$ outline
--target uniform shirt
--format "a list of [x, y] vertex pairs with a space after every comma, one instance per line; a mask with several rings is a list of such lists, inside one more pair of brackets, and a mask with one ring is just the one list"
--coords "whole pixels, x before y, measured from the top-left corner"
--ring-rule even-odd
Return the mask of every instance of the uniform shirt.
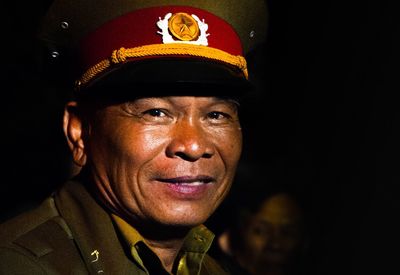
[[172, 273], [166, 271], [158, 257], [146, 243], [144, 239], [136, 229], [131, 226], [125, 221], [118, 216], [112, 214], [112, 217], [118, 229], [121, 233], [129, 248], [131, 253], [132, 259], [138, 265], [148, 274], [169, 274], [180, 275], [199, 274], [204, 257], [211, 245], [214, 235], [211, 231], [208, 230], [205, 226], [201, 225], [192, 229], [186, 237], [181, 250], [178, 254], [176, 261], [176, 271]]
[[[168, 274], [163, 267], [159, 259], [145, 244], [138, 233], [132, 240], [128, 233], [128, 243], [133, 245], [134, 249], [128, 250], [122, 232], [133, 232], [131, 227], [118, 226], [107, 210], [91, 195], [84, 182], [74, 180], [66, 183], [54, 194], [43, 202], [39, 207], [12, 219], [0, 225], [0, 274], [71, 275], [103, 274], [108, 275], [159, 275]], [[220, 275], [227, 274], [215, 260], [206, 254], [213, 236], [203, 225], [192, 230], [188, 235], [178, 256], [177, 270], [176, 274], [205, 275]]]

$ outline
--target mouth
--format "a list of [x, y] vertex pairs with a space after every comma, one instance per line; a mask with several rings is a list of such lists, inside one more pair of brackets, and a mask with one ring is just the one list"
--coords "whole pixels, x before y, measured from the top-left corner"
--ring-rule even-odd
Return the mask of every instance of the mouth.
[[183, 197], [187, 199], [191, 198], [193, 199], [202, 197], [204, 193], [213, 182], [216, 180], [210, 176], [200, 175], [198, 176], [185, 176], [169, 178], [163, 178], [157, 179], [160, 183], [165, 183], [168, 188], [168, 190], [179, 197]]
[[208, 184], [214, 181], [214, 179], [212, 177], [203, 175], [198, 175], [200, 176], [191, 177], [193, 176], [184, 176], [180, 177], [168, 178], [158, 179], [158, 181], [171, 184], [184, 185], [197, 185]]

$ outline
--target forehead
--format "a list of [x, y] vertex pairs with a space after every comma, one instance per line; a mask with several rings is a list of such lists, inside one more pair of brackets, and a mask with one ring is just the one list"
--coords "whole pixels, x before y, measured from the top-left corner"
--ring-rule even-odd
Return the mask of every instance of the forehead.
[[272, 223], [291, 223], [300, 221], [302, 218], [302, 213], [300, 208], [298, 204], [290, 196], [283, 194], [279, 194], [266, 199], [263, 203], [256, 215], [257, 218], [268, 221]]
[[219, 104], [223, 104], [236, 111], [237, 111], [240, 105], [239, 101], [236, 98], [230, 97], [202, 96], [157, 96], [123, 97], [112, 97], [106, 96], [102, 97], [98, 96], [92, 97], [82, 98], [78, 100], [81, 110], [94, 111], [104, 109], [105, 107], [122, 105], [127, 103], [138, 106], [142, 104], [146, 105], [148, 107], [158, 108], [167, 106], [165, 105], [181, 108], [201, 108], [207, 106], [214, 106]]
[[230, 97], [226, 97], [206, 96], [164, 96], [160, 97], [141, 97], [131, 100], [132, 101], [141, 101], [152, 102], [156, 103], [159, 102], [163, 102], [177, 105], [194, 103], [199, 104], [205, 103], [208, 104], [217, 104], [222, 103], [227, 104], [225, 103], [232, 104], [239, 104], [234, 98]]

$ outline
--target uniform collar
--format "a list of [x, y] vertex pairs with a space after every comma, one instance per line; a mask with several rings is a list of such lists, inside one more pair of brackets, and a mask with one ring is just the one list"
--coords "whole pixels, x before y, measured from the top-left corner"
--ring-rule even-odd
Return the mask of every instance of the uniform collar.
[[[203, 225], [200, 225], [190, 230], [185, 238], [181, 249], [176, 260], [176, 265], [174, 274], [179, 275], [194, 274], [198, 274], [204, 257], [206, 253], [209, 249], [215, 235]], [[138, 264], [146, 271], [149, 272], [144, 263], [143, 256], [149, 257], [149, 253], [151, 258], [155, 259], [156, 255], [155, 254], [146, 243], [144, 239], [137, 230], [124, 220], [117, 215], [111, 214], [111, 216], [126, 243], [130, 248], [133, 259]], [[159, 264], [162, 263], [158, 260]]]

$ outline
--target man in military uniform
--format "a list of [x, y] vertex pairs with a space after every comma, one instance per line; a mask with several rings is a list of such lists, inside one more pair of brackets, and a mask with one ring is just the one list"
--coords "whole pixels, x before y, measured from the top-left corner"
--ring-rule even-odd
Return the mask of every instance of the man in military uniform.
[[75, 78], [74, 98], [66, 104], [64, 116], [64, 132], [78, 173], [37, 208], [2, 224], [0, 234], [0, 274], [225, 274], [224, 270], [207, 253], [214, 236], [203, 224], [219, 205], [229, 191], [241, 153], [242, 137], [238, 113], [238, 99], [251, 88], [245, 55], [264, 39], [266, 8], [263, 0], [238, 1], [234, 0], [213, 1], [151, 0], [85, 0], [77, 1], [55, 0], [44, 19], [40, 35], [54, 58], [66, 57]]

